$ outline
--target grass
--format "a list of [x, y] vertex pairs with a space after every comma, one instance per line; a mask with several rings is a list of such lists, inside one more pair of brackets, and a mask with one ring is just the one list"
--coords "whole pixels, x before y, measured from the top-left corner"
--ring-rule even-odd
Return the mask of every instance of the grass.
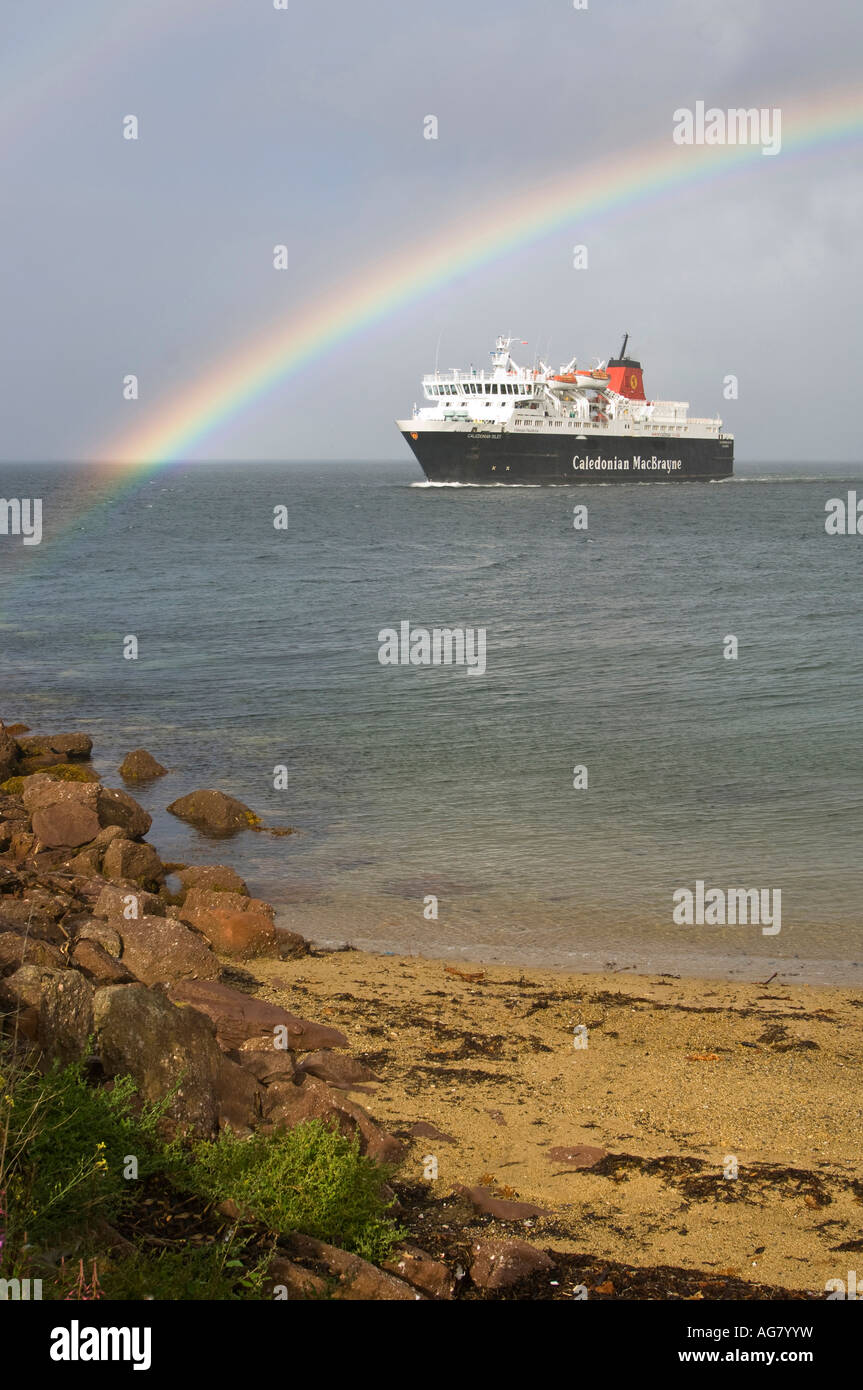
[[[390, 1217], [382, 1188], [391, 1171], [360, 1154], [358, 1144], [317, 1121], [241, 1140], [228, 1133], [218, 1139], [189, 1144], [162, 1139], [159, 1125], [170, 1096], [157, 1105], [142, 1104], [132, 1077], [119, 1077], [109, 1086], [92, 1084], [82, 1062], [53, 1067], [45, 1074], [20, 1060], [0, 1037], [0, 1276], [8, 1278], [42, 1277], [45, 1298], [93, 1299], [233, 1300], [264, 1297], [263, 1281], [277, 1238], [298, 1231], [340, 1246], [370, 1260], [381, 1262], [404, 1234]], [[227, 1235], [212, 1209], [229, 1198], [242, 1214]], [[188, 1239], [164, 1236], [165, 1222], [182, 1207]], [[118, 1256], [105, 1234], [105, 1225], [124, 1236], [126, 1253]]]

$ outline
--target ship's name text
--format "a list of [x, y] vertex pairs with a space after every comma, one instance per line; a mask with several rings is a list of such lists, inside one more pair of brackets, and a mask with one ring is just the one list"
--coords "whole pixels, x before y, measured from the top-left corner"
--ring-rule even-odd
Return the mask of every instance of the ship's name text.
[[654, 455], [648, 458], [636, 456], [631, 460], [614, 457], [613, 459], [594, 459], [575, 455], [573, 459], [573, 468], [577, 470], [627, 471], [631, 469], [644, 471], [648, 470], [652, 471], [657, 470], [673, 471], [682, 468], [682, 460], [661, 459]]

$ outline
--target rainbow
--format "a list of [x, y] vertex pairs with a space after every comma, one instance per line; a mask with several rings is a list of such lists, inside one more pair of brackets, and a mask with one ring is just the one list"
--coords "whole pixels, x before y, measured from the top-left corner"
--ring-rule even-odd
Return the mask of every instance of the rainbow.
[[341, 344], [475, 268], [497, 260], [559, 230], [744, 168], [775, 168], [786, 157], [859, 139], [863, 128], [863, 93], [858, 88], [783, 107], [782, 151], [766, 158], [758, 145], [679, 147], [668, 139], [587, 168], [541, 180], [514, 202], [511, 195], [471, 212], [429, 238], [365, 269], [299, 309], [287, 324], [282, 321], [238, 349], [153, 411], [150, 420], [109, 443], [98, 455], [103, 462], [129, 464], [135, 478], [187, 458], [201, 443], [280, 383]]

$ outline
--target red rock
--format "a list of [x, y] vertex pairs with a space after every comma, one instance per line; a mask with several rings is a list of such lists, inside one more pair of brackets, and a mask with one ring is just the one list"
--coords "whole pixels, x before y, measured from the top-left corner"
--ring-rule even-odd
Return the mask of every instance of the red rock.
[[380, 1162], [395, 1163], [403, 1157], [403, 1146], [375, 1122], [362, 1107], [350, 1101], [317, 1078], [309, 1076], [299, 1085], [286, 1081], [275, 1081], [267, 1087], [263, 1102], [263, 1116], [271, 1125], [292, 1128], [305, 1121], [315, 1119], [331, 1124], [348, 1138], [358, 1133], [360, 1152]]
[[550, 1161], [568, 1164], [577, 1168], [590, 1168], [607, 1156], [606, 1149], [585, 1145], [551, 1147], [548, 1151], [546, 1156]]
[[327, 1281], [321, 1277], [282, 1256], [278, 1255], [271, 1261], [264, 1287], [267, 1296], [276, 1300], [305, 1300], [325, 1297], [327, 1290]]
[[275, 915], [273, 907], [262, 899], [252, 898], [243, 893], [226, 890], [214, 890], [201, 885], [189, 888], [185, 895], [182, 907], [179, 911], [183, 920], [194, 921], [190, 914], [213, 911], [251, 912], [268, 916], [271, 921]]
[[60, 948], [48, 942], [12, 931], [0, 931], [0, 976], [11, 974], [23, 964], [31, 964], [48, 968], [61, 969], [67, 964]]
[[455, 1289], [455, 1280], [447, 1266], [413, 1245], [403, 1243], [384, 1264], [384, 1268], [396, 1275], [431, 1299], [444, 1300], [452, 1297]]
[[238, 1136], [245, 1136], [251, 1133], [260, 1116], [263, 1090], [248, 1070], [222, 1054], [219, 1074], [215, 1092], [219, 1126], [222, 1130], [229, 1129]]
[[136, 915], [165, 916], [165, 903], [159, 896], [139, 889], [122, 888], [104, 886], [96, 899], [92, 910], [95, 917], [111, 920], [118, 918], [130, 920]]
[[0, 1005], [21, 1008], [35, 1008], [38, 1012], [37, 1040], [48, 1057], [65, 1062], [78, 1059], [85, 1054], [93, 1025], [93, 988], [89, 981], [76, 970], [46, 968], [26, 963], [13, 974], [0, 981]]
[[214, 865], [196, 866], [186, 867], [177, 873], [184, 890], [199, 888], [214, 892], [231, 892], [244, 896], [248, 896], [247, 884], [233, 868], [223, 865]]
[[303, 957], [310, 953], [310, 944], [301, 934], [279, 927], [275, 928], [278, 954], [283, 959], [294, 959]]
[[402, 1281], [370, 1264], [359, 1257], [308, 1236], [295, 1233], [287, 1238], [287, 1244], [292, 1254], [315, 1262], [339, 1281], [332, 1297], [346, 1301], [417, 1301], [423, 1296]]
[[489, 1188], [482, 1186], [469, 1187], [459, 1186], [454, 1190], [467, 1197], [474, 1207], [479, 1211], [502, 1221], [512, 1221], [545, 1216], [552, 1216], [553, 1212], [530, 1203], [495, 1198]]
[[194, 924], [210, 942], [214, 950], [220, 954], [239, 959], [249, 959], [259, 956], [276, 953], [278, 944], [276, 933], [269, 917], [255, 912], [236, 912], [213, 910], [194, 913]]
[[130, 795], [123, 790], [98, 786], [97, 806], [101, 827], [118, 826], [125, 832], [129, 839], [137, 840], [146, 835], [152, 825], [152, 818]]
[[96, 941], [87, 937], [81, 937], [76, 942], [70, 954], [71, 963], [93, 982], [98, 985], [130, 983], [135, 981], [135, 976]]
[[33, 832], [41, 843], [49, 847], [77, 847], [91, 841], [99, 831], [99, 821], [95, 812], [86, 806], [67, 800], [35, 811], [32, 818]]
[[520, 1240], [497, 1241], [493, 1240], [481, 1240], [473, 1243], [470, 1273], [473, 1281], [479, 1288], [496, 1289], [509, 1287], [538, 1271], [549, 1271], [555, 1268], [553, 1261], [543, 1252]]
[[259, 1039], [262, 1051], [277, 1040], [275, 1029], [286, 1029], [287, 1048], [276, 1050], [310, 1051], [323, 1046], [347, 1046], [347, 1038], [339, 1030], [299, 1019], [280, 1007], [255, 998], [212, 980], [185, 980], [169, 989], [170, 997], [178, 1003], [189, 1005], [207, 1014], [215, 1023], [220, 1044], [228, 1050], [238, 1047], [248, 1039]]
[[292, 1052], [271, 1049], [267, 1052], [238, 1050], [235, 1054], [235, 1058], [239, 1064], [248, 1070], [261, 1084], [268, 1084], [277, 1081], [291, 1080], [295, 1071], [295, 1064]]
[[220, 972], [219, 962], [206, 942], [182, 923], [170, 918], [146, 915], [137, 919], [113, 922], [120, 934], [123, 942], [122, 963], [144, 984], [151, 985], [162, 982], [174, 982], [189, 980], [213, 980]]
[[328, 1050], [314, 1052], [303, 1058], [299, 1070], [315, 1076], [334, 1086], [349, 1090], [358, 1084], [367, 1081], [377, 1082], [380, 1080], [369, 1067], [360, 1061], [348, 1055], [335, 1053]]
[[148, 844], [116, 837], [106, 848], [102, 863], [102, 874], [111, 881], [125, 883], [130, 882], [152, 888], [161, 884], [164, 879], [162, 864], [155, 850]]

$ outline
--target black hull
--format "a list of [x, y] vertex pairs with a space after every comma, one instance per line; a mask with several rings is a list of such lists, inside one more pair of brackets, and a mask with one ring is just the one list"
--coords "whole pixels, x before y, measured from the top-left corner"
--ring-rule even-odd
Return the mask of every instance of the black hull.
[[580, 439], [573, 435], [556, 436], [550, 432], [483, 431], [403, 430], [403, 435], [429, 480], [436, 483], [535, 485], [596, 483], [716, 481], [733, 476], [733, 440], [725, 439], [626, 438], [622, 436]]

